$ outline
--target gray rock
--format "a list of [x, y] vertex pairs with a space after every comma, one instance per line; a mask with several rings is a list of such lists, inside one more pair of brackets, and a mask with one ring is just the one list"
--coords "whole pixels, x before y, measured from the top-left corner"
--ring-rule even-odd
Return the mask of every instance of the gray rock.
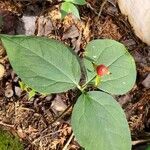
[[21, 88], [20, 88], [17, 86], [15, 86], [15, 94], [19, 97], [20, 97], [22, 92]]
[[150, 87], [150, 72], [147, 77], [143, 80], [142, 84], [145, 88], [149, 89]]
[[55, 99], [53, 101], [51, 105], [51, 107], [55, 110], [59, 112], [63, 112], [67, 107], [67, 106], [63, 101], [61, 97], [62, 96], [57, 95]]

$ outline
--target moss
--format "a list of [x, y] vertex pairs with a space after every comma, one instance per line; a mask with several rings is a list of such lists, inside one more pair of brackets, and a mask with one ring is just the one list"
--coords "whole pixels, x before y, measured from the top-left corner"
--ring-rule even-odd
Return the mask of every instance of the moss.
[[150, 144], [149, 144], [146, 149], [146, 150], [150, 150]]
[[0, 129], [0, 150], [23, 150], [23, 145], [19, 140], [19, 138], [12, 135], [7, 132]]

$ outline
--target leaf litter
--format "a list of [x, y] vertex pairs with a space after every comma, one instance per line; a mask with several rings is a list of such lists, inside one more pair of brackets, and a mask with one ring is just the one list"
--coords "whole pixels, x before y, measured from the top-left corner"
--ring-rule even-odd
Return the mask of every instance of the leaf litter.
[[[150, 130], [150, 98], [149, 79], [150, 69], [149, 48], [136, 37], [133, 32], [131, 27], [125, 18], [120, 13], [117, 9], [115, 2], [111, 0], [106, 3], [102, 11], [99, 19], [97, 19], [97, 15], [102, 4], [97, 2], [88, 0], [88, 5], [86, 6], [80, 7], [81, 20], [78, 20], [71, 16], [66, 16], [64, 20], [60, 20], [59, 3], [52, 0], [41, 3], [40, 1], [16, 1], [6, 0], [0, 2], [1, 14], [6, 17], [4, 25], [0, 31], [6, 34], [22, 34], [42, 36], [46, 36], [60, 40], [72, 47], [73, 47], [76, 53], [81, 56], [83, 55], [85, 45], [91, 40], [97, 38], [108, 38], [117, 40], [125, 44], [129, 49], [129, 50], [136, 60], [138, 75], [136, 84], [130, 92], [122, 96], [118, 96], [118, 100], [124, 109], [131, 129], [133, 141], [146, 139], [150, 138], [149, 134]], [[71, 136], [72, 130], [70, 124], [70, 119], [72, 107], [75, 103], [76, 91], [71, 90], [65, 93], [49, 95], [46, 96], [38, 94], [33, 97], [29, 102], [28, 98], [28, 94], [20, 89], [18, 81], [20, 80], [13, 71], [10, 65], [6, 54], [1, 45], [0, 50], [0, 73], [1, 77], [0, 82], [0, 126], [18, 135], [23, 142], [26, 150], [62, 150]], [[77, 139], [71, 139], [68, 149], [78, 150], [80, 147], [76, 140]], [[134, 145], [133, 149], [138, 150], [140, 145]], [[7, 21], [11, 22], [10, 26], [6, 26]], [[22, 27], [22, 31], [17, 29]]]

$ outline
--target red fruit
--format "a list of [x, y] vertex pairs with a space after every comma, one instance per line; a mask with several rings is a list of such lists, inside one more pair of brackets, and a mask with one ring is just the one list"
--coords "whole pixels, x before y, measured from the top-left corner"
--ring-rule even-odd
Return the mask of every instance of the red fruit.
[[109, 68], [102, 64], [100, 65], [98, 65], [96, 69], [98, 75], [101, 76], [107, 75], [110, 74], [109, 70], [107, 69]]

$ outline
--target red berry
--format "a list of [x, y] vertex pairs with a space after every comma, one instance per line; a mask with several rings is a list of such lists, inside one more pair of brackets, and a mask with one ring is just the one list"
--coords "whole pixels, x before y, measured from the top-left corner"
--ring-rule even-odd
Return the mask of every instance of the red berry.
[[108, 69], [109, 68], [102, 64], [100, 65], [98, 65], [96, 69], [98, 75], [101, 76], [108, 75], [110, 73]]

